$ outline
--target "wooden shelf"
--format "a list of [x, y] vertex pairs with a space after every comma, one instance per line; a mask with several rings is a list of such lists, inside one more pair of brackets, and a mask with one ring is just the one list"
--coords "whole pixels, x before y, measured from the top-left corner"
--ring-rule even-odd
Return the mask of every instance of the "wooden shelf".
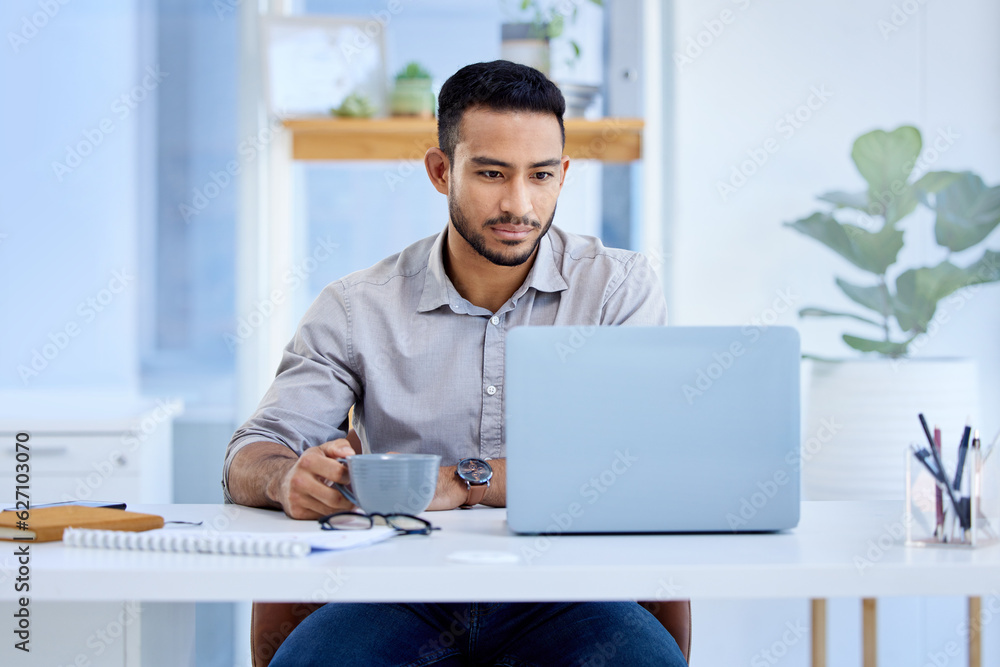
[[[437, 145], [436, 124], [435, 119], [399, 118], [371, 119], [348, 119], [317, 117], [285, 120], [284, 125], [292, 134], [292, 158], [298, 160], [422, 160], [426, 149]], [[564, 121], [566, 132], [566, 152], [572, 159], [592, 159], [610, 162], [626, 162], [640, 159], [643, 121], [635, 118], [605, 118], [600, 120], [568, 119]]]

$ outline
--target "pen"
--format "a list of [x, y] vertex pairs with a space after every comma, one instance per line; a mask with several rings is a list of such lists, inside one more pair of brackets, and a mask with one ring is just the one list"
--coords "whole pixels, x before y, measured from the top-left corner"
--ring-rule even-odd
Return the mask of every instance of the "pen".
[[926, 459], [931, 455], [926, 449], [917, 449], [914, 444], [910, 444], [911, 450], [914, 455], [924, 466], [939, 484], [945, 483], [942, 476]]
[[946, 476], [946, 472], [939, 454], [934, 446], [934, 441], [924, 416], [921, 412], [918, 416], [928, 441], [931, 447], [930, 450], [933, 456], [935, 464], [940, 473], [940, 478], [935, 477], [942, 482], [944, 489], [947, 493], [952, 507], [957, 514], [959, 510], [959, 505], [952, 488], [952, 485], [948, 483]]
[[[942, 536], [944, 531], [944, 513], [942, 492], [940, 486], [936, 486], [935, 491], [936, 526], [935, 533], [938, 537]], [[941, 429], [936, 425], [934, 429], [933, 446], [940, 456], [941, 449]]]
[[958, 449], [958, 459], [953, 486], [956, 490], [960, 490], [963, 469], [969, 443], [971, 428], [968, 421], [963, 432], [963, 436]]

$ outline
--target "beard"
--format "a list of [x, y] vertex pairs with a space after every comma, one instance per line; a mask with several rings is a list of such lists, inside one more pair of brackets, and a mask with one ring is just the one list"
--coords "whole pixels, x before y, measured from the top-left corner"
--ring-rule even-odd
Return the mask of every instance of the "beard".
[[500, 240], [501, 243], [511, 247], [510, 253], [490, 249], [487, 245], [487, 239], [483, 232], [474, 228], [474, 224], [465, 215], [454, 197], [449, 197], [448, 202], [449, 214], [454, 227], [462, 237], [477, 253], [488, 261], [498, 266], [511, 267], [518, 266], [524, 263], [531, 257], [539, 243], [549, 230], [555, 215], [555, 207], [544, 226], [537, 220], [527, 216], [519, 217], [506, 215], [486, 220], [481, 229], [496, 225], [524, 225], [542, 230], [527, 249], [519, 250], [515, 247], [521, 245], [524, 241], [510, 240]]

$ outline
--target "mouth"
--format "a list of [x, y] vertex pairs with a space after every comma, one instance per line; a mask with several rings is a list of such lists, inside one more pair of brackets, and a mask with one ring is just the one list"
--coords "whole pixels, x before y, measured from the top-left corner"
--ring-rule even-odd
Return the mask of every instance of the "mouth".
[[508, 225], [502, 224], [491, 226], [491, 229], [498, 238], [505, 240], [511, 240], [515, 241], [524, 239], [534, 230], [534, 226], [524, 225]]

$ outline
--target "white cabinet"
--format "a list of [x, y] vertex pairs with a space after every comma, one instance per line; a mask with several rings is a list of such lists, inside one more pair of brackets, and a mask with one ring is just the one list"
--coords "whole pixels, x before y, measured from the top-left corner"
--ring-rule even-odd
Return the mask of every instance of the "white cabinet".
[[[0, 508], [15, 504], [15, 485], [26, 482], [15, 466], [28, 455], [27, 490], [32, 505], [71, 500], [121, 501], [130, 504], [172, 502], [173, 473], [172, 458], [173, 420], [184, 411], [181, 401], [143, 398], [122, 394], [22, 392], [0, 395]], [[193, 654], [194, 606], [190, 604], [141, 604], [135, 601], [81, 602], [30, 602], [30, 653], [15, 649], [13, 638], [0, 644], [0, 665], [60, 667], [129, 667], [190, 664], [185, 653]], [[13, 543], [3, 541], [0, 546], [0, 587], [13, 588], [19, 567]], [[0, 631], [12, 638], [14, 603], [0, 603]], [[16, 448], [18, 433], [27, 433], [26, 448]], [[155, 651], [169, 646], [179, 649], [180, 653]]]
[[28, 433], [28, 439], [21, 451], [29, 455], [29, 491], [32, 504], [73, 500], [110, 500], [131, 503], [171, 503], [173, 482], [172, 451], [173, 419], [184, 411], [182, 403], [176, 400], [150, 399], [118, 394], [22, 392], [0, 396], [0, 501], [5, 507], [13, 503], [15, 490], [16, 438], [18, 433]]

